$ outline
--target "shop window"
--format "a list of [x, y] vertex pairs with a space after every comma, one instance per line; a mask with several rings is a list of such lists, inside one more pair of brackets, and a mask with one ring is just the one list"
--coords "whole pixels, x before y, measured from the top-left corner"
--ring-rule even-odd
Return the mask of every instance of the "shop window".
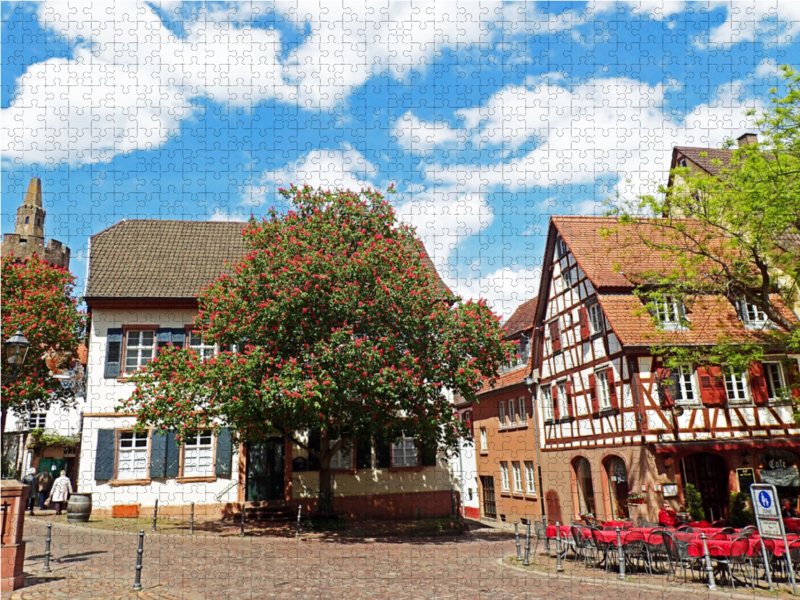
[[800, 490], [800, 472], [798, 468], [798, 457], [795, 453], [788, 450], [772, 450], [762, 453], [759, 462], [759, 472], [760, 482], [775, 485], [782, 496], [793, 493], [796, 495]]

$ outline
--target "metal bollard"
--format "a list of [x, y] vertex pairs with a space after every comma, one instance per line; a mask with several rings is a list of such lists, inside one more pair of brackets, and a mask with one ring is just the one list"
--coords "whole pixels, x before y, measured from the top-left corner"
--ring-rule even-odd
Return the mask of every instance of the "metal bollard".
[[157, 528], [157, 524], [158, 504], [158, 499], [156, 499], [155, 502], [153, 519], [152, 526], [152, 532], [156, 532]]
[[701, 533], [701, 537], [704, 561], [705, 563], [705, 569], [707, 573], [708, 579], [708, 586], [709, 590], [716, 590], [717, 588], [714, 577], [712, 564], [705, 533]]
[[560, 526], [560, 522], [556, 520], [556, 560], [557, 558], [556, 567], [556, 571], [559, 572], [565, 571], [564, 570], [561, 560], [561, 547]]
[[518, 526], [518, 522], [516, 519], [514, 522], [515, 534], [515, 538], [516, 550], [517, 554], [516, 558], [518, 561], [522, 560], [521, 549], [521, 544], [519, 534]]
[[542, 517], [543, 528], [545, 532], [545, 537], [544, 541], [545, 545], [545, 551], [549, 556], [550, 550], [550, 541], [546, 534], [547, 522], [547, 518], [544, 514]]
[[190, 535], [193, 535], [194, 531], [194, 511], [195, 503], [193, 502], [191, 503], [190, 516]]
[[529, 560], [530, 556], [531, 532], [531, 521], [529, 518], [526, 525], [526, 537], [525, 548], [524, 559], [523, 566], [529, 566], [530, 564]]
[[296, 529], [296, 538], [300, 538], [299, 537], [301, 522], [302, 505], [299, 505], [298, 508], [297, 522]]
[[619, 570], [619, 574], [618, 578], [622, 580], [626, 579], [625, 566], [625, 560], [624, 551], [621, 538], [621, 531], [620, 527], [616, 527], [616, 535], [618, 550]]
[[245, 504], [243, 501], [242, 505], [241, 514], [240, 535], [240, 536], [244, 537], [245, 533]]
[[45, 548], [44, 557], [44, 565], [43, 572], [47, 573], [51, 572], [50, 564], [51, 548], [51, 542], [52, 522], [48, 522], [46, 526]]
[[143, 550], [144, 534], [144, 530], [140, 530], [139, 535], [137, 554], [137, 560], [135, 570], [135, 580], [133, 588], [134, 591], [138, 591], [142, 590], [141, 579], [142, 564]]

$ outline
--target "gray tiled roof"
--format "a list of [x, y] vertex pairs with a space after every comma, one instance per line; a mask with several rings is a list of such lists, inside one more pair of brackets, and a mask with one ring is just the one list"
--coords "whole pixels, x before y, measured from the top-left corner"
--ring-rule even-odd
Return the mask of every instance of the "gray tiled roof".
[[[242, 233], [246, 223], [236, 222], [186, 221], [170, 220], [124, 220], [92, 237], [86, 297], [90, 299], [107, 298], [196, 298], [199, 292], [225, 272], [230, 272], [233, 265], [247, 251]], [[424, 263], [436, 273], [432, 261], [426, 256]], [[448, 289], [437, 275], [438, 288], [443, 291]]]
[[[675, 149], [708, 173], [715, 176], [719, 175], [723, 169], [730, 168], [732, 154], [731, 150], [725, 149], [686, 147], [676, 147]], [[714, 161], [719, 161], [720, 164], [714, 164]]]

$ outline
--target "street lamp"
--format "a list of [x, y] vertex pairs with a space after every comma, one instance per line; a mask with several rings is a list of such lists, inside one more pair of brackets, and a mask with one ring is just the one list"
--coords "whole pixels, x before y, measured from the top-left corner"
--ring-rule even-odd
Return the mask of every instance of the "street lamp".
[[25, 362], [30, 345], [29, 341], [25, 337], [19, 329], [13, 336], [4, 342], [4, 352], [7, 364], [14, 369], [24, 364]]

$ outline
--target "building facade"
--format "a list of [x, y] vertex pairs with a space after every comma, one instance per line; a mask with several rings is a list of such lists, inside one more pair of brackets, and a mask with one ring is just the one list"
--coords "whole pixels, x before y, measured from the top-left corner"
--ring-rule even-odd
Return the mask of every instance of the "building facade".
[[[121, 399], [128, 398], [135, 388], [128, 376], [156, 356], [159, 348], [169, 343], [211, 355], [219, 351], [193, 332], [192, 325], [198, 309], [197, 295], [245, 254], [241, 223], [125, 220], [91, 238], [86, 300], [91, 316], [86, 410], [83, 415], [81, 464], [79, 489], [94, 493], [94, 505], [102, 509], [133, 504], [151, 508], [158, 499], [160, 510], [183, 512], [192, 501], [209, 514], [229, 514], [244, 502], [248, 506], [314, 507], [317, 497], [318, 468], [313, 457], [278, 434], [258, 443], [238, 444], [229, 430], [223, 429], [218, 437], [205, 430], [179, 447], [172, 435], [151, 431], [140, 435], [132, 430], [137, 415], [117, 411]], [[451, 515], [454, 497], [452, 479], [447, 465], [439, 456], [416, 449], [413, 440], [402, 440], [395, 444], [360, 443], [334, 456], [334, 504], [337, 511], [354, 516], [429, 517]], [[313, 448], [314, 431], [301, 433]]]
[[670, 371], [650, 349], [664, 338], [672, 345], [698, 346], [715, 344], [721, 330], [732, 340], [760, 343], [771, 324], [748, 308], [712, 298], [699, 298], [690, 307], [668, 297], [658, 308], [659, 328], [634, 290], [644, 285], [634, 273], [670, 268], [640, 241], [641, 236], [657, 236], [659, 231], [632, 231], [613, 218], [553, 217], [549, 228], [538, 304], [534, 363], [540, 371], [537, 405], [541, 426], [541, 447], [545, 473], [562, 473], [545, 481], [549, 522], [568, 522], [590, 513], [599, 518], [645, 518], [654, 522], [662, 501], [683, 505], [685, 485], [691, 483], [700, 491], [707, 520], [727, 519], [729, 493], [747, 490], [753, 481], [776, 482], [781, 495], [795, 499], [800, 491], [799, 467], [800, 427], [794, 422], [792, 402], [786, 391], [796, 373], [799, 357], [767, 346], [765, 359], [740, 376], [720, 367], [688, 364]]
[[500, 378], [494, 387], [484, 386], [478, 396], [479, 401], [473, 408], [473, 419], [481, 518], [502, 523], [523, 522], [541, 518], [544, 499], [540, 492], [542, 479], [537, 441], [536, 417], [532, 400], [535, 386], [531, 373], [531, 351], [535, 316], [538, 299], [534, 298], [522, 304], [503, 326], [506, 340], [517, 343], [517, 350], [512, 362], [501, 370]]

